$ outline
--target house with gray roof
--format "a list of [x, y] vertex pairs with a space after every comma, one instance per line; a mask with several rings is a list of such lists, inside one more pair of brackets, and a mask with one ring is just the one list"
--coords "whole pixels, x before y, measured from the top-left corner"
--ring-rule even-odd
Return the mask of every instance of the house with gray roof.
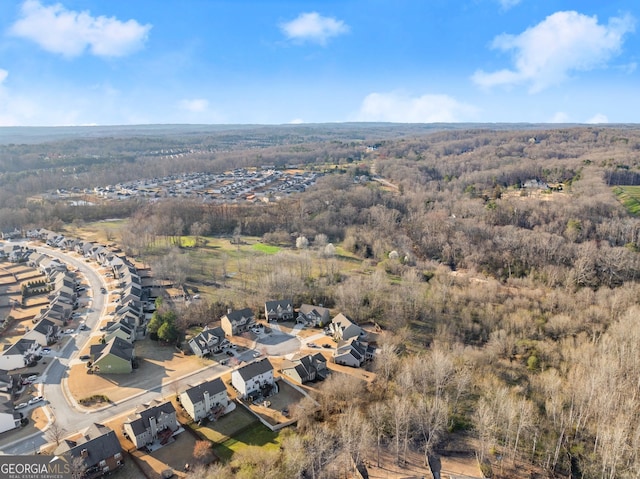
[[25, 339], [34, 339], [40, 346], [45, 347], [55, 343], [59, 330], [58, 326], [51, 320], [44, 318], [37, 322], [35, 326], [22, 337]]
[[285, 321], [294, 319], [294, 309], [292, 300], [284, 299], [286, 300], [274, 300], [265, 302], [265, 318], [269, 321], [276, 321], [280, 320]]
[[104, 374], [121, 374], [130, 373], [133, 369], [133, 364], [135, 357], [134, 345], [119, 337], [116, 336], [104, 344], [98, 344], [90, 346], [90, 354], [93, 360], [93, 365], [94, 371]]
[[230, 342], [225, 337], [225, 331], [220, 327], [209, 329], [205, 329], [200, 333], [188, 341], [190, 347], [194, 354], [200, 357], [206, 356], [212, 353], [216, 353], [221, 351], [223, 346]]
[[365, 337], [365, 332], [349, 318], [341, 312], [333, 318], [329, 328], [333, 336], [336, 341], [345, 341], [353, 337], [360, 338]]
[[248, 396], [259, 395], [265, 396], [269, 394], [274, 385], [274, 370], [272, 365], [266, 357], [262, 359], [245, 365], [233, 371], [231, 375], [232, 383], [233, 387], [237, 390], [241, 398], [247, 398]]
[[5, 349], [0, 356], [0, 369], [8, 371], [25, 367], [31, 363], [40, 353], [41, 348], [37, 341], [33, 339], [26, 339], [22, 338], [14, 344]]
[[333, 354], [333, 359], [336, 364], [344, 365], [354, 367], [359, 367], [366, 361], [372, 359], [375, 351], [375, 349], [366, 342], [359, 341], [356, 337], [353, 337], [348, 340], [339, 342], [337, 347]]
[[142, 405], [123, 425], [123, 430], [136, 447], [140, 448], [157, 441], [161, 443], [166, 442], [179, 427], [176, 416], [176, 412], [174, 407], [170, 401], [163, 402], [159, 401], [154, 401], [153, 405]]
[[216, 418], [223, 413], [229, 402], [229, 398], [226, 387], [221, 378], [217, 378], [210, 381], [207, 381], [191, 387], [183, 392], [179, 396], [180, 402], [185, 410], [194, 421], [198, 421], [203, 418], [213, 414]]
[[254, 315], [250, 308], [245, 308], [240, 310], [229, 310], [228, 313], [221, 318], [221, 326], [227, 336], [231, 336], [240, 334], [249, 330], [251, 326], [256, 324]]
[[120, 443], [114, 431], [108, 427], [98, 423], [94, 423], [85, 430], [80, 438], [74, 440], [64, 439], [54, 451], [54, 455], [65, 457], [70, 464], [80, 460], [84, 469], [82, 477], [93, 478], [108, 474], [118, 469], [124, 465], [124, 460]]
[[281, 374], [301, 384], [312, 381], [325, 379], [328, 373], [326, 358], [320, 352], [313, 355], [307, 355], [296, 360], [282, 362]]
[[310, 326], [323, 327], [331, 321], [329, 309], [324, 307], [306, 304], [302, 304], [299, 309], [296, 321]]

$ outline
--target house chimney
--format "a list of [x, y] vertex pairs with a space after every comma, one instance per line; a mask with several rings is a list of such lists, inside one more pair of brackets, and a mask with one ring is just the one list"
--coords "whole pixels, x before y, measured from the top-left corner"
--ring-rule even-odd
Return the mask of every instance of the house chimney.
[[81, 457], [85, 458], [88, 457], [88, 450], [85, 448], [81, 450]]
[[231, 314], [232, 313], [232, 309], [230, 308], [227, 309], [227, 314]]

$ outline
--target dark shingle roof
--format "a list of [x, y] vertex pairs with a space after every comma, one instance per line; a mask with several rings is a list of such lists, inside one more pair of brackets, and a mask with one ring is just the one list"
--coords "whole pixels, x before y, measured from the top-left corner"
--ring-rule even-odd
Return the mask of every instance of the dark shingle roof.
[[149, 418], [153, 417], [158, 418], [165, 414], [175, 414], [175, 409], [170, 401], [165, 402], [154, 406], [148, 407], [137, 412], [139, 417], [129, 422], [133, 431], [136, 436], [146, 431], [150, 426]]
[[244, 381], [246, 381], [254, 377], [267, 372], [274, 369], [272, 365], [266, 357], [260, 360], [246, 365], [241, 367], [237, 371], [240, 375]]
[[126, 341], [118, 337], [114, 337], [105, 344], [94, 345], [90, 347], [90, 353], [94, 358], [94, 362], [109, 354], [112, 354], [125, 360], [132, 361], [134, 346]]
[[199, 384], [186, 390], [185, 392], [193, 404], [203, 401], [205, 392], [208, 392], [209, 396], [213, 396], [218, 394], [223, 391], [226, 391], [226, 388], [223, 382], [220, 378], [216, 378], [216, 379]]
[[[95, 466], [101, 461], [112, 457], [116, 454], [122, 451], [120, 444], [114, 431], [108, 427], [98, 423], [94, 423], [87, 429], [82, 437], [76, 441], [65, 440], [59, 445], [53, 453], [57, 455], [70, 455], [73, 457], [84, 457], [85, 467]], [[84, 450], [86, 450], [86, 454], [82, 455]]]

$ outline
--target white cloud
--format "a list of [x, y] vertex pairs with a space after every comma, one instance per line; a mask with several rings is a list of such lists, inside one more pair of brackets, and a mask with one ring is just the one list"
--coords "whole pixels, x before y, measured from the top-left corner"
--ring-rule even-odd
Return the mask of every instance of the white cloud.
[[326, 44], [328, 39], [349, 32], [349, 27], [343, 21], [330, 17], [324, 17], [316, 12], [303, 13], [293, 20], [279, 25], [282, 32], [291, 40], [315, 42], [322, 45]]
[[301, 124], [305, 123], [303, 119], [299, 118], [297, 118], [290, 121], [290, 124]]
[[8, 76], [8, 71], [0, 68], [0, 86]]
[[126, 55], [141, 48], [147, 38], [151, 25], [141, 25], [136, 20], [121, 21], [113, 17], [98, 16], [94, 18], [88, 11], [78, 12], [66, 9], [60, 3], [50, 6], [44, 6], [37, 0], [26, 0], [23, 4], [21, 10], [21, 18], [16, 21], [10, 29], [10, 34], [31, 40], [47, 51], [60, 54], [69, 57], [75, 57], [84, 53], [87, 49], [96, 56], [109, 57], [117, 57]]
[[184, 99], [179, 102], [179, 107], [184, 110], [195, 113], [200, 113], [205, 111], [208, 109], [209, 103], [207, 99], [198, 98], [200, 99]]
[[549, 121], [549, 123], [568, 123], [569, 121], [569, 117], [567, 113], [563, 112], [559, 111], [561, 112], [556, 112], [553, 116]]
[[503, 10], [508, 10], [515, 6], [519, 4], [521, 0], [498, 0]]
[[609, 123], [608, 117], [606, 115], [599, 113], [598, 113], [586, 121], [586, 123], [591, 124], [602, 124]]
[[538, 24], [517, 35], [502, 34], [493, 39], [492, 48], [508, 52], [513, 51], [514, 63], [513, 68], [491, 72], [477, 71], [472, 78], [475, 83], [483, 87], [491, 87], [501, 85], [529, 84], [530, 93], [537, 92], [566, 79], [570, 73], [578, 71], [587, 71], [603, 66], [621, 51], [624, 35], [635, 30], [635, 19], [629, 15], [610, 18], [607, 25], [599, 24], [597, 18], [584, 15], [574, 11], [555, 12]]
[[382, 121], [408, 123], [457, 122], [471, 120], [477, 110], [473, 106], [462, 103], [447, 95], [428, 94], [417, 97], [413, 97], [394, 92], [389, 93], [372, 93], [366, 96], [363, 101], [357, 116], [358, 121]]

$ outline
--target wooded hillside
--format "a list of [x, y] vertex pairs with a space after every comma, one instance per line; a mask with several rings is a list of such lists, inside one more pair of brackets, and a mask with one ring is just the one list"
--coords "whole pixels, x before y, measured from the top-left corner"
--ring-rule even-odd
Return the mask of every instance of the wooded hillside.
[[[384, 132], [360, 126], [335, 132], [326, 126], [315, 138], [313, 128], [236, 132], [234, 138], [226, 131], [195, 137], [141, 139], [73, 140], [7, 147], [0, 152], [0, 227], [49, 227], [115, 217], [132, 217], [119, 239], [128, 254], [154, 261], [159, 243], [178, 257], [189, 252], [172, 248], [181, 236], [250, 235], [286, 248], [279, 254], [254, 261], [240, 292], [258, 304], [280, 293], [300, 303], [319, 299], [361, 323], [374, 321], [389, 332], [379, 346], [376, 381], [367, 388], [327, 380], [317, 414], [300, 414], [298, 429], [287, 438], [281, 450], [198, 474], [234, 474], [238, 477], [337, 477], [350, 466], [346, 456], [375, 460], [379, 445], [392, 452], [400, 464], [409, 448], [428, 454], [442, 447], [453, 432], [473, 438], [479, 458], [495, 477], [519, 477], [524, 464], [549, 477], [632, 478], [640, 476], [640, 282], [640, 219], [628, 212], [613, 192], [616, 185], [637, 185], [640, 172], [640, 129], [589, 127], [558, 129], [455, 129], [429, 132], [385, 126]], [[89, 187], [186, 171], [215, 171], [263, 165], [292, 165], [326, 172], [311, 190], [270, 204], [204, 204], [173, 197], [153, 202], [133, 200], [78, 207], [54, 201], [26, 201], [52, 188], [76, 186]], [[342, 271], [327, 244], [339, 246], [360, 259], [353, 271]], [[159, 151], [169, 148], [187, 152], [178, 162]], [[95, 144], [100, 144], [100, 158], [90, 159]], [[29, 157], [29, 170], [14, 166]], [[150, 150], [131, 145], [151, 141]], [[302, 236], [310, 247], [295, 246]], [[252, 136], [261, 142], [241, 143]], [[62, 165], [64, 156], [76, 158]], [[56, 154], [62, 163], [50, 162]]]

